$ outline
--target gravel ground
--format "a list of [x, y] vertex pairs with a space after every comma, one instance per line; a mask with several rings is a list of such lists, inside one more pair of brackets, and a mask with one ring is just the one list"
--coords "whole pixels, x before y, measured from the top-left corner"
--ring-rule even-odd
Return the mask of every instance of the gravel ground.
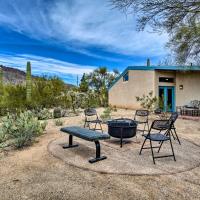
[[[88, 171], [71, 166], [54, 157], [47, 151], [47, 147], [50, 141], [61, 137], [59, 130], [61, 128], [55, 126], [52, 120], [49, 120], [46, 134], [38, 138], [38, 142], [31, 147], [18, 151], [13, 151], [5, 152], [0, 154], [0, 200], [16, 200], [21, 199], [35, 200], [88, 199], [168, 199], [172, 200], [185, 199], [200, 199], [200, 168], [198, 167], [192, 170], [185, 172], [172, 175], [154, 175], [150, 176], [144, 175], [133, 176], [127, 175], [116, 175], [103, 174], [91, 171]], [[196, 121], [178, 119], [177, 126], [178, 132], [181, 137], [200, 145], [200, 123]], [[64, 118], [64, 125], [78, 125], [83, 124], [83, 116]], [[122, 116], [131, 118], [133, 111], [127, 110], [118, 110], [118, 112], [113, 113], [113, 117], [118, 117]], [[102, 112], [102, 108], [97, 111]]]

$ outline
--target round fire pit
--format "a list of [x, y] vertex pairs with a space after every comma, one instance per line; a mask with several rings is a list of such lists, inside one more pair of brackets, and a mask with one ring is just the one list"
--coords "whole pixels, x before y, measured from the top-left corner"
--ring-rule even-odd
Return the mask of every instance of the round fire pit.
[[118, 138], [120, 138], [120, 145], [122, 148], [122, 143], [124, 138], [131, 138], [135, 136], [136, 136], [137, 126], [137, 122], [133, 120], [124, 118], [119, 118], [121, 119], [117, 119], [111, 120], [107, 122], [108, 126], [108, 134], [113, 137]]

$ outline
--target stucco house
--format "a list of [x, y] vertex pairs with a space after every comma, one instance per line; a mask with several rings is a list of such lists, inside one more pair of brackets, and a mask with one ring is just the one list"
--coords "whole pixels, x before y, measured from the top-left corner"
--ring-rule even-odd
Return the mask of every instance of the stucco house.
[[109, 89], [109, 104], [117, 107], [126, 108], [131, 108], [136, 109], [140, 108], [140, 103], [136, 101], [136, 96], [148, 95], [148, 93], [152, 91], [154, 96], [159, 97], [157, 98], [162, 99], [165, 111], [175, 111], [178, 106], [182, 106], [187, 104], [193, 100], [200, 100], [200, 66], [192, 66], [188, 67], [178, 66], [131, 66], [126, 68], [116, 80], [112, 84]]

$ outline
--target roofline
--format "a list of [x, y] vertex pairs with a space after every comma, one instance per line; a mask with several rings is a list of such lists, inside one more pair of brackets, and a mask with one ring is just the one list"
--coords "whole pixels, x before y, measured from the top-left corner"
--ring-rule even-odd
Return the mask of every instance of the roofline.
[[159, 70], [162, 71], [200, 71], [200, 66], [128, 66], [112, 83], [108, 89], [109, 90], [116, 84], [121, 77], [125, 75], [128, 71], [132, 70], [136, 70], [153, 71]]

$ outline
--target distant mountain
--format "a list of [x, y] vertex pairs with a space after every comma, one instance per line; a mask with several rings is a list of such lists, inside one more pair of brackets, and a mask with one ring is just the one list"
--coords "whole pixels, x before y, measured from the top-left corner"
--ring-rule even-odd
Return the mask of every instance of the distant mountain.
[[[25, 82], [26, 78], [26, 74], [25, 72], [15, 68], [8, 67], [1, 65], [0, 66], [2, 68], [3, 72], [3, 82], [6, 83], [19, 84], [23, 84]], [[68, 88], [75, 87], [74, 85], [66, 83], [66, 87]], [[32, 76], [33, 78], [37, 78], [37, 76]]]

